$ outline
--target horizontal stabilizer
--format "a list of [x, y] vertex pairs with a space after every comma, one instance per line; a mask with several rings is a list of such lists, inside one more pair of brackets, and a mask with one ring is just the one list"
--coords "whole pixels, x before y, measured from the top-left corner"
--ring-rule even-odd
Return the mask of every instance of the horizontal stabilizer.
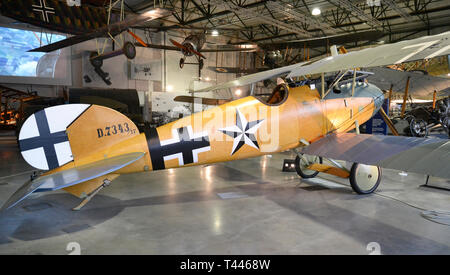
[[24, 199], [35, 191], [48, 191], [57, 190], [71, 186], [94, 179], [101, 176], [111, 173], [129, 165], [130, 164], [142, 158], [145, 153], [141, 152], [135, 152], [133, 153], [125, 154], [84, 165], [61, 171], [37, 178], [24, 184], [19, 190], [17, 190], [3, 206], [1, 210], [9, 209]]
[[448, 166], [450, 162], [450, 141], [436, 138], [424, 138], [397, 136], [371, 135], [347, 133], [331, 134], [303, 148], [302, 153], [334, 159], [360, 163], [368, 165], [373, 165], [385, 168], [417, 173], [445, 178], [450, 178], [450, 170]]

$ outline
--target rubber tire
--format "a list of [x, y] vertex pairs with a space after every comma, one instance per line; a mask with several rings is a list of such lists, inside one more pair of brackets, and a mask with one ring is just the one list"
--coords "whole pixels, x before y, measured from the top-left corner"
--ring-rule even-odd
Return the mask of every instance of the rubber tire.
[[132, 60], [135, 58], [137, 53], [136, 50], [135, 46], [130, 42], [126, 42], [123, 47], [123, 52], [127, 59]]
[[[311, 175], [304, 174], [301, 169], [300, 166], [300, 157], [297, 155], [295, 159], [295, 169], [297, 173], [300, 177], [305, 179], [308, 178], [312, 178], [316, 177], [319, 173], [319, 171], [317, 171]], [[319, 163], [322, 164], [323, 162], [323, 161], [322, 157], [319, 157]]]
[[378, 187], [381, 181], [382, 175], [382, 171], [380, 167], [377, 167], [379, 176], [375, 185], [369, 190], [362, 190], [360, 189], [356, 180], [356, 171], [358, 167], [359, 163], [354, 163], [351, 168], [349, 181], [350, 179], [350, 184], [353, 190], [354, 191], [359, 194], [363, 195], [373, 193]]
[[[410, 122], [410, 128], [411, 136], [418, 137], [427, 137], [429, 133], [428, 128], [427, 130], [426, 125], [427, 123], [422, 119], [420, 119], [412, 118]], [[418, 134], [414, 131], [413, 130], [413, 124], [416, 123], [424, 123], [425, 125], [425, 133], [422, 135]]]

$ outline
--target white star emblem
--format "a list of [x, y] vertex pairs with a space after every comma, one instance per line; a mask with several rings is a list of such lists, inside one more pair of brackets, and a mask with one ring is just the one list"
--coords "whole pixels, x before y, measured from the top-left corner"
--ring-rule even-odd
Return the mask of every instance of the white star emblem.
[[261, 125], [264, 120], [259, 120], [248, 122], [243, 114], [236, 108], [236, 125], [235, 125], [220, 129], [218, 130], [229, 136], [234, 138], [232, 151], [231, 154], [232, 155], [236, 152], [245, 144], [246, 144], [256, 149], [260, 149], [256, 139], [255, 134], [257, 130]]

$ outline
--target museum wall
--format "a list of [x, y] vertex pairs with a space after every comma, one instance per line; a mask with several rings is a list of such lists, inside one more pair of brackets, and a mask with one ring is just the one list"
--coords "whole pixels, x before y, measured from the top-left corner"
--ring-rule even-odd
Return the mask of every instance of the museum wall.
[[[194, 80], [198, 80], [198, 66], [186, 64], [183, 69], [179, 69], [179, 60], [182, 55], [178, 52], [151, 49], [137, 48], [137, 56], [135, 60], [130, 62], [123, 56], [119, 56], [105, 61], [103, 69], [110, 74], [113, 85], [109, 86], [102, 82], [95, 73], [92, 73], [92, 66], [86, 66], [87, 61], [86, 57], [88, 53], [96, 48], [96, 41], [91, 40], [72, 47], [72, 62], [71, 66], [72, 82], [72, 87], [101, 87], [106, 88], [110, 87], [126, 89], [132, 88], [141, 91], [170, 92], [185, 92], [191, 87]], [[239, 53], [233, 52], [228, 52], [224, 53], [205, 53], [206, 58], [204, 68], [201, 73], [202, 80], [210, 79], [211, 85], [234, 79], [236, 74], [222, 74], [209, 70], [208, 67], [213, 66], [228, 66], [233, 67], [239, 65]], [[25, 91], [37, 91], [39, 95], [51, 97], [62, 96], [62, 92], [65, 86], [38, 85], [18, 84], [5, 84], [11, 87]], [[140, 64], [144, 64], [149, 63], [159, 71], [158, 80], [149, 80], [131, 79], [130, 71], [133, 63]], [[169, 38], [171, 38], [181, 42], [188, 33], [160, 33], [151, 33], [151, 39], [152, 43], [162, 43], [166, 40], [166, 45], [170, 45]], [[225, 97], [236, 96], [228, 91], [224, 91], [216, 94], [203, 95], [206, 96], [214, 96]], [[222, 43], [227, 42], [221, 38], [208, 36], [207, 39], [209, 43]], [[432, 28], [429, 34], [437, 34], [448, 30], [447, 27]], [[427, 31], [420, 32], [405, 38], [410, 39], [428, 35]], [[247, 54], [246, 61], [246, 67], [250, 67], [253, 62], [253, 54]], [[405, 34], [392, 34], [390, 39], [395, 40], [404, 38]], [[91, 70], [89, 75], [92, 79], [92, 83], [86, 83], [84, 77], [89, 69]], [[249, 87], [242, 87], [243, 95], [248, 94]], [[144, 31], [135, 31], [139, 36], [145, 37]], [[195, 57], [188, 57], [187, 62], [196, 62]], [[112, 50], [112, 45], [108, 43], [105, 50]], [[390, 40], [386, 36], [385, 41]], [[99, 38], [99, 44], [103, 43]], [[159, 67], [155, 66], [159, 63]]]
[[[152, 49], [137, 47], [137, 57], [132, 61], [128, 61], [124, 56], [120, 56], [105, 60], [102, 69], [106, 72], [110, 74], [112, 85], [106, 85], [94, 71], [88, 60], [89, 52], [95, 50], [98, 46], [103, 47], [105, 39], [98, 39], [89, 41], [76, 45], [72, 46], [71, 66], [72, 86], [78, 88], [83, 87], [104, 88], [135, 89], [142, 91], [175, 92], [187, 92], [193, 81], [199, 80], [199, 76], [198, 65], [192, 65], [186, 64], [183, 69], [179, 69], [179, 61], [182, 56], [180, 52]], [[206, 57], [204, 68], [201, 73], [202, 81], [208, 79], [211, 85], [225, 81], [231, 80], [235, 78], [235, 74], [219, 74], [207, 68], [210, 66], [228, 66], [233, 67], [237, 65], [239, 53], [233, 52], [228, 52], [224, 53], [203, 53]], [[7, 85], [20, 90], [26, 91], [30, 90], [37, 91], [40, 96], [53, 97], [62, 96], [62, 93], [66, 86], [44, 85], [26, 85], [18, 83]], [[156, 79], [148, 80], [136, 79], [132, 79], [131, 71], [133, 68], [133, 64], [144, 65], [142, 64], [151, 64], [153, 73], [155, 69], [158, 73]], [[171, 45], [169, 38], [182, 42], [186, 34], [178, 33], [172, 33], [170, 34], [161, 32], [150, 34], [151, 42], [155, 44], [163, 44], [165, 39], [167, 45]], [[105, 52], [112, 51], [112, 45], [108, 38], [105, 47]], [[147, 37], [145, 32], [139, 30], [134, 30], [140, 37]], [[214, 38], [208, 37], [208, 41], [212, 40], [217, 43], [223, 43], [220, 38]], [[188, 57], [187, 62], [197, 62], [196, 57]], [[251, 64], [251, 58], [247, 56], [248, 66]], [[127, 41], [131, 38], [126, 34]], [[88, 83], [85, 78], [87, 75], [89, 79]], [[216, 56], [221, 60], [216, 62]]]

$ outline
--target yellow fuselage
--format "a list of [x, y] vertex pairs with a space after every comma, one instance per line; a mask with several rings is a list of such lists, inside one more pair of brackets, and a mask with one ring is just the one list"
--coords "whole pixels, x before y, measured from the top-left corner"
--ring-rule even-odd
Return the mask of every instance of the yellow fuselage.
[[[318, 91], [305, 86], [288, 89], [288, 96], [277, 105], [270, 105], [253, 96], [242, 98], [178, 120], [157, 128], [148, 129], [143, 133], [139, 133], [137, 127], [126, 117], [111, 109], [94, 105], [75, 121], [67, 130], [74, 161], [48, 172], [49, 174], [132, 152], [144, 152], [145, 156], [133, 163], [107, 176], [110, 181], [121, 174], [182, 167], [228, 161], [259, 156], [283, 151], [297, 147], [306, 142], [312, 143], [330, 132], [345, 132], [355, 128], [355, 120], [361, 125], [373, 116], [380, 106], [383, 99], [383, 93], [373, 85], [359, 83], [355, 89], [353, 98], [349, 88], [342, 86], [339, 94], [331, 93], [322, 100]], [[69, 187], [64, 190], [80, 197], [90, 193], [103, 183], [103, 177]]]
[[146, 157], [143, 163], [138, 163], [123, 169], [120, 173], [148, 170], [156, 170], [228, 161], [252, 157], [284, 151], [302, 145], [301, 140], [312, 142], [331, 132], [345, 132], [354, 128], [356, 119], [360, 125], [371, 118], [377, 108], [373, 97], [352, 97], [328, 99], [321, 100], [317, 90], [312, 90], [307, 86], [289, 89], [288, 98], [279, 105], [271, 106], [252, 96], [233, 101], [192, 115], [149, 131], [138, 136], [133, 144], [140, 144], [140, 148], [146, 148]]

